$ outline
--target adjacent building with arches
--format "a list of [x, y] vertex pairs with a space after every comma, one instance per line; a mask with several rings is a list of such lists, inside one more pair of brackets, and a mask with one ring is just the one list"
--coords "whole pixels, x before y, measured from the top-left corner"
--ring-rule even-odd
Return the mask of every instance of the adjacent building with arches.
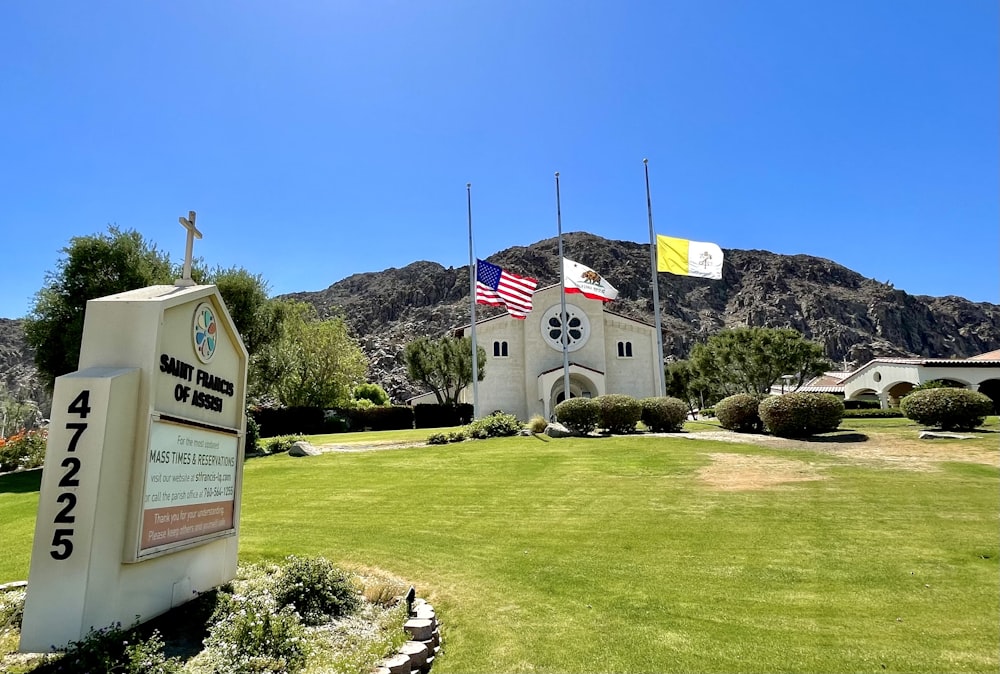
[[984, 393], [994, 401], [994, 412], [1000, 403], [1000, 349], [966, 359], [926, 358], [875, 358], [848, 375], [840, 383], [846, 400], [853, 400], [877, 398], [883, 408], [898, 406], [900, 399], [917, 385], [934, 380], [945, 380], [965, 388]]

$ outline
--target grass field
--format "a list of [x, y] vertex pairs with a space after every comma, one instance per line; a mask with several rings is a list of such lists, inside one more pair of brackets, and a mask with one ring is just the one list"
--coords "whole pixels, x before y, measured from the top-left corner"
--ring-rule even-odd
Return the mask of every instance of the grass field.
[[[445, 652], [434, 672], [666, 672], [751, 671], [996, 672], [1000, 667], [1000, 465], [997, 424], [967, 441], [915, 441], [916, 427], [903, 420], [849, 420], [841, 441], [753, 445], [688, 438], [646, 436], [575, 439], [512, 438], [366, 452], [333, 452], [300, 460], [283, 455], [253, 459], [246, 463], [240, 560], [278, 559], [289, 553], [325, 555], [348, 567], [381, 569], [410, 580], [433, 602], [444, 622]], [[26, 577], [38, 483], [37, 473], [0, 477], [0, 582]], [[349, 434], [313, 440], [351, 445]]]

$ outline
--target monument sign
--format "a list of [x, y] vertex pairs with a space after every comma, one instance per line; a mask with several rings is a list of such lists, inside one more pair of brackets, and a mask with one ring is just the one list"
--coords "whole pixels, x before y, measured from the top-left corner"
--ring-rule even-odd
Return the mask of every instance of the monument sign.
[[[216, 287], [191, 283], [188, 259], [184, 277], [173, 286], [154, 286], [88, 301], [78, 371], [56, 379], [20, 643], [21, 651], [41, 652], [84, 638], [91, 628], [150, 619], [236, 576], [243, 451], [247, 353]], [[187, 258], [194, 227], [194, 213], [189, 214]]]

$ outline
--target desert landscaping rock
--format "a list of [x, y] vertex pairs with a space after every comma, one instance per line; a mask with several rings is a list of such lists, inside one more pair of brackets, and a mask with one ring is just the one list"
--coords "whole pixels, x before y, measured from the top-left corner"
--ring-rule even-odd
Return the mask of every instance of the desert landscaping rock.
[[297, 457], [314, 456], [318, 455], [322, 453], [320, 449], [305, 441], [300, 440], [295, 442], [289, 450], [288, 452], [289, 456]]

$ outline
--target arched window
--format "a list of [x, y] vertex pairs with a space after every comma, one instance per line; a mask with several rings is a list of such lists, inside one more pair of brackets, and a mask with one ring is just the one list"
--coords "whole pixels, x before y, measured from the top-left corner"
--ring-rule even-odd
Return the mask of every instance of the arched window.
[[619, 341], [617, 344], [618, 358], [629, 358], [633, 357], [633, 353], [632, 346], [631, 342], [625, 341]]
[[504, 341], [495, 341], [493, 345], [493, 353], [494, 357], [508, 357], [509, 355], [508, 342]]

